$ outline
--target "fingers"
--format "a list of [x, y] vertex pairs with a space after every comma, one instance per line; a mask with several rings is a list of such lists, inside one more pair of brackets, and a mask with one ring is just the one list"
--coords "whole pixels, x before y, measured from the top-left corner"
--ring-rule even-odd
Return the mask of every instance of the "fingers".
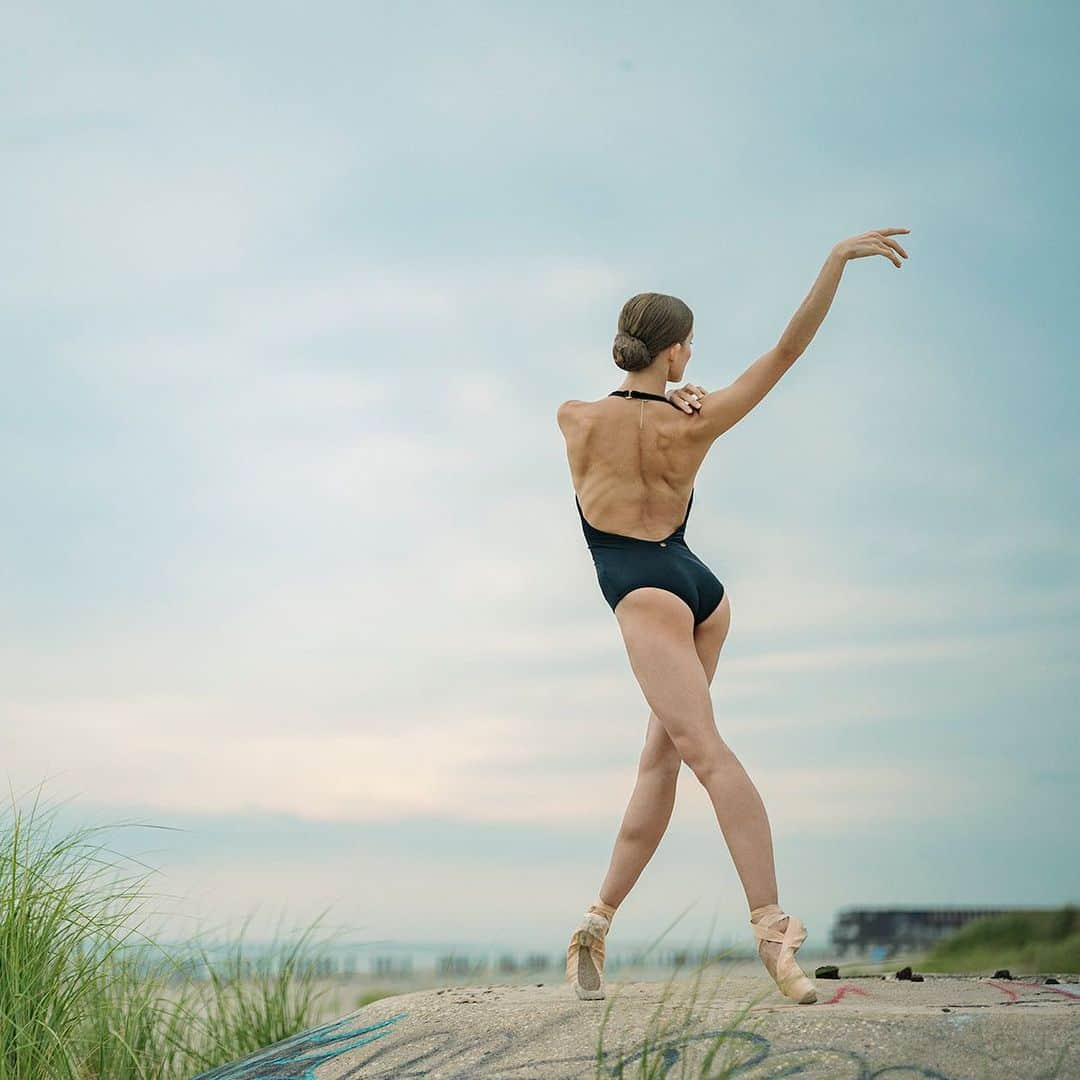
[[845, 259], [855, 259], [877, 254], [885, 255], [898, 268], [902, 265], [901, 260], [909, 257], [907, 252], [899, 242], [888, 238], [895, 234], [909, 233], [911, 230], [905, 227], [895, 227], [879, 230], [870, 230], [837, 244], [833, 250], [842, 254]]
[[895, 266], [900, 267], [901, 265], [901, 260], [891, 246], [886, 245], [886, 250], [888, 256]]
[[882, 237], [882, 242], [899, 252], [904, 258], [908, 257], [907, 253], [898, 241], [897, 241]]
[[707, 393], [702, 386], [688, 383], [672, 393], [671, 397], [675, 399], [681, 408], [689, 413], [701, 408], [702, 399]]
[[883, 243], [878, 245], [875, 249], [876, 252], [885, 256], [893, 262], [895, 266], [899, 267], [901, 265], [898, 257], [892, 249]]
[[677, 405], [685, 412], [692, 412], [688, 399], [686, 388], [679, 388], [670, 392], [668, 396], [670, 401]]
[[897, 241], [889, 240], [884, 241], [899, 252], [905, 259], [909, 256], [906, 251]]
[[876, 239], [887, 250], [883, 250], [879, 253], [885, 254], [898, 268], [901, 264], [894, 252], [898, 252], [905, 260], [909, 256], [899, 242], [888, 238], [894, 234], [909, 233], [911, 229], [894, 227], [880, 230], [872, 230], [869, 235]]

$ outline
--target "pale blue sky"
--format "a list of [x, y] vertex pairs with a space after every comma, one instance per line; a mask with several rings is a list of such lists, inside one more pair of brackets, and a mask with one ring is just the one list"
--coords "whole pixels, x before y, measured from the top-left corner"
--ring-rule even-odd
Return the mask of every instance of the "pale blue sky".
[[[4, 14], [2, 363], [3, 597], [0, 759], [17, 793], [42, 782], [73, 822], [135, 819], [187, 830], [115, 837], [160, 866], [177, 927], [282, 910], [301, 922], [325, 906], [359, 937], [479, 938], [483, 930], [556, 949], [599, 885], [632, 783], [648, 714], [583, 542], [554, 409], [563, 399], [599, 397], [621, 381], [609, 352], [621, 303], [639, 290], [676, 293], [696, 312], [691, 379], [716, 389], [775, 342], [837, 239], [872, 227], [909, 226], [902, 270], [879, 258], [850, 263], [819, 335], [766, 401], [717, 443], [700, 474], [687, 540], [729, 588], [734, 620], [712, 690], [718, 726], [760, 787], [773, 825], [781, 901], [822, 941], [839, 905], [1060, 903], [1080, 896], [1074, 848], [1080, 582], [1074, 229], [1078, 16], [1073, 4], [455, 4], [13, 5]], [[671, 830], [618, 917], [624, 941], [658, 932], [688, 903], [687, 934], [709, 925], [748, 943], [744, 899], [703, 790], [685, 769]]]

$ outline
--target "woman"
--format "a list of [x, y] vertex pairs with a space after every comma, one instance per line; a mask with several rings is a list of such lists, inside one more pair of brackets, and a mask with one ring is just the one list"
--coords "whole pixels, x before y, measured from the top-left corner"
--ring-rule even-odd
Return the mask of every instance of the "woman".
[[681, 381], [692, 352], [693, 314], [679, 298], [644, 292], [629, 299], [621, 311], [613, 348], [615, 364], [628, 373], [619, 388], [597, 401], [566, 401], [558, 408], [581, 524], [602, 592], [616, 616], [633, 671], [651, 708], [637, 779], [602, 886], [567, 948], [566, 976], [581, 999], [604, 998], [603, 967], [606, 934], [614, 914], [652, 856], [670, 820], [681, 763], [686, 762], [707, 791], [743, 886], [760, 958], [782, 993], [802, 1004], [816, 1001], [815, 987], [793, 958], [807, 935], [803, 922], [779, 907], [770, 826], [758, 790], [716, 729], [709, 689], [731, 618], [730, 600], [723, 585], [686, 544], [684, 533], [693, 499], [694, 477], [713, 442], [758, 404], [807, 347], [828, 311], [847, 260], [873, 255], [885, 255], [899, 268], [907, 253], [892, 236], [911, 230], [891, 227], [854, 236], [834, 245], [809, 293], [776, 344], [727, 387], [710, 393], [692, 382], [665, 394], [666, 383]]

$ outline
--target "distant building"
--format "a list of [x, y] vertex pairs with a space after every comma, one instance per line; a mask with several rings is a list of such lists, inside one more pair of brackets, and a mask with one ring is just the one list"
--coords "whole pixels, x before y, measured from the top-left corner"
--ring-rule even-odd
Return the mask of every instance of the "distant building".
[[1009, 907], [964, 907], [958, 908], [844, 908], [837, 913], [829, 936], [834, 952], [840, 955], [869, 955], [875, 959], [885, 959], [899, 951], [928, 949], [941, 939], [950, 935], [970, 921], [988, 916], [1036, 909]]
[[380, 976], [410, 976], [413, 971], [413, 958], [408, 955], [392, 955], [380, 954], [372, 957], [370, 969], [373, 974]]

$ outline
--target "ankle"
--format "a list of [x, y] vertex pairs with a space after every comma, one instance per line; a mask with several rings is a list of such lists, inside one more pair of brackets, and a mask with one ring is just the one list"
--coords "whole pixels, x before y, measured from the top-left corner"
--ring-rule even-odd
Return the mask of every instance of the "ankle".
[[777, 903], [769, 903], [750, 909], [750, 921], [755, 922], [764, 916], [775, 911], [778, 912], [782, 910]]
[[617, 905], [610, 905], [598, 898], [595, 902], [591, 904], [587, 910], [602, 915], [610, 924], [617, 909]]

